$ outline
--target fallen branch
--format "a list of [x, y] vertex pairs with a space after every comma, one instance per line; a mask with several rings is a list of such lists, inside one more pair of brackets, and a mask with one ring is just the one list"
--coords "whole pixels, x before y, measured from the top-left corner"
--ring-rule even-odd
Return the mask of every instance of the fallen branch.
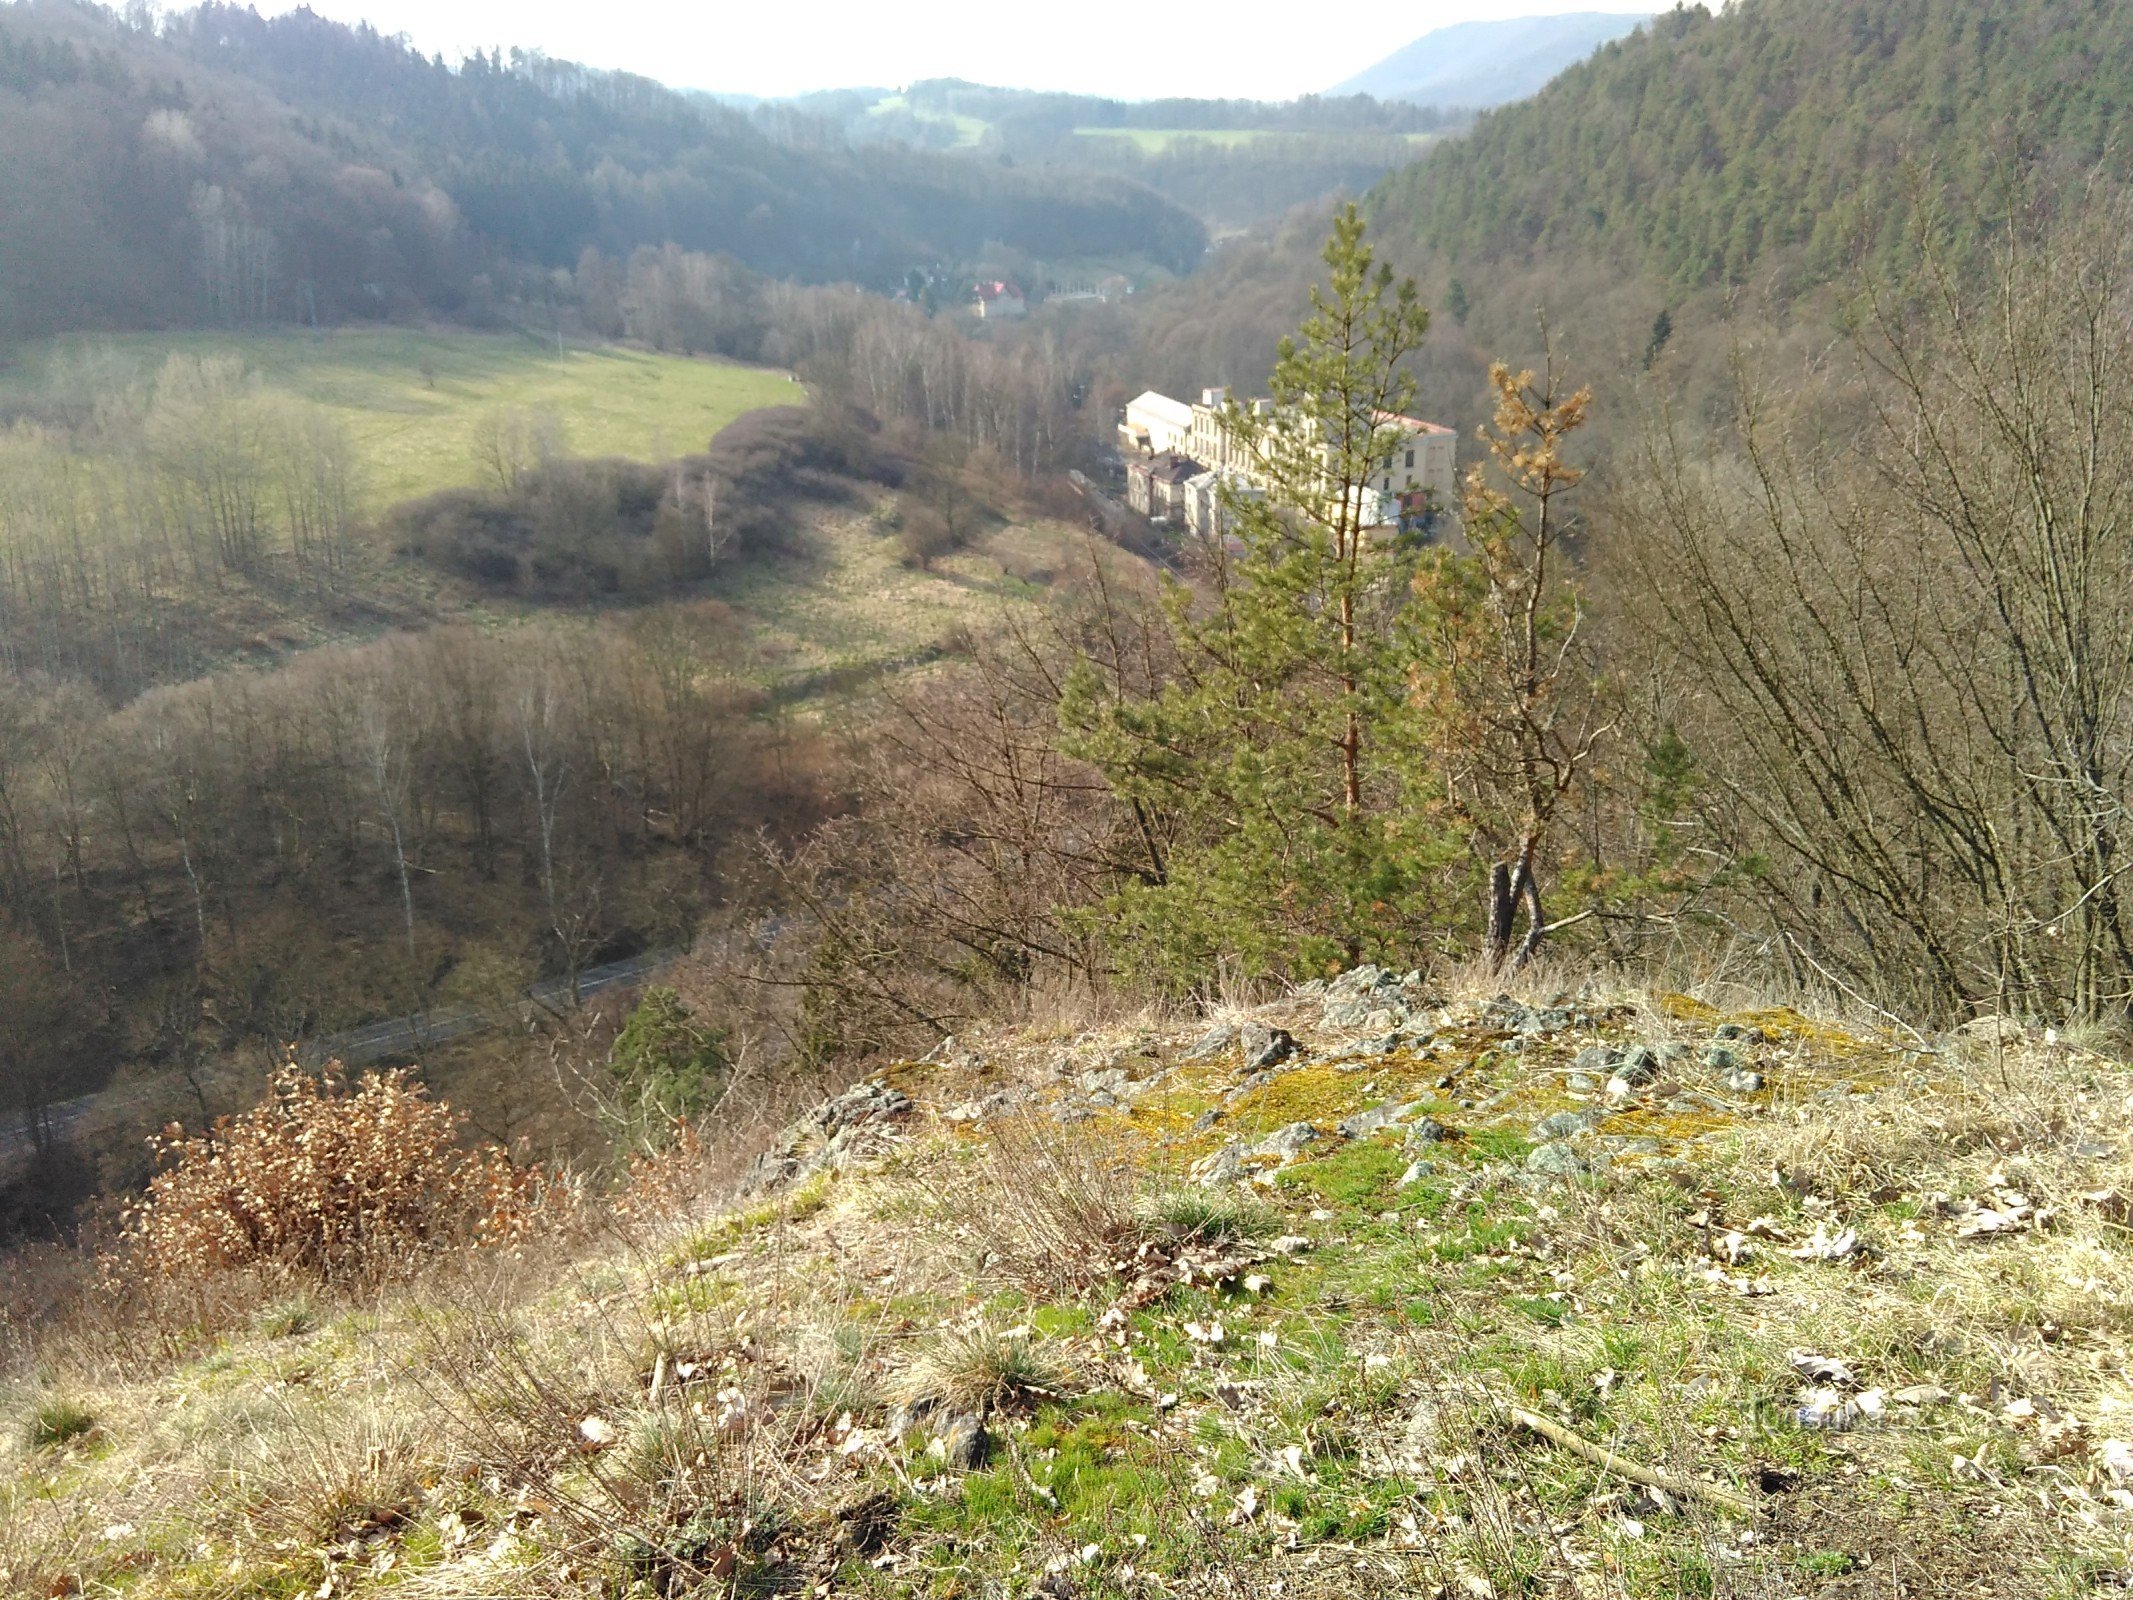
[[1523, 1408], [1505, 1407], [1503, 1412], [1512, 1423], [1547, 1440], [1614, 1475], [1683, 1497], [1701, 1499], [1741, 1517], [1754, 1518], [1759, 1510], [1755, 1503], [1733, 1492], [1699, 1480], [1676, 1477], [1636, 1463], [1586, 1439], [1559, 1424]]

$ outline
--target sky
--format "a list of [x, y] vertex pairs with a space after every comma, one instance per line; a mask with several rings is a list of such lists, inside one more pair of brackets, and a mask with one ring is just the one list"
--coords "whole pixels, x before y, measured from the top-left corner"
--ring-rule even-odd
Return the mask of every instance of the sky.
[[[1309, 44], [1297, 32], [1316, 13], [1289, 0], [1182, 0], [1152, 8], [1020, 3], [912, 5], [867, 0], [454, 0], [308, 0], [313, 10], [341, 21], [365, 21], [454, 62], [477, 48], [521, 46], [601, 68], [627, 70], [676, 86], [776, 97], [820, 88], [901, 85], [920, 78], [951, 76], [997, 85], [1146, 98], [1168, 95], [1281, 99], [1326, 89], [1434, 28], [1460, 21], [1580, 11], [1647, 12], [1664, 7], [1655, 0], [1422, 0], [1377, 9], [1375, 32], [1352, 26], [1364, 9], [1339, 18], [1330, 37]], [[270, 0], [262, 10], [292, 9]]]

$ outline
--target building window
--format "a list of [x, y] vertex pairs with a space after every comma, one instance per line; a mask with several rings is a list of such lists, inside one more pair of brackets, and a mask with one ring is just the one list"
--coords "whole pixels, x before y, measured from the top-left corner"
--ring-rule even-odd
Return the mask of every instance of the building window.
[[1415, 465], [1415, 452], [1412, 448], [1406, 451], [1406, 459], [1405, 464], [1407, 468], [1411, 470]]
[[1392, 482], [1391, 478], [1388, 474], [1384, 480], [1384, 491], [1390, 494], [1392, 487]]

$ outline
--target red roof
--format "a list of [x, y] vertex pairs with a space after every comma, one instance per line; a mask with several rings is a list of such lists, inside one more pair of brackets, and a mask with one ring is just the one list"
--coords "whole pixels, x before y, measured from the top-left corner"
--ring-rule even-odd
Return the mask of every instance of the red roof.
[[1406, 427], [1409, 431], [1446, 434], [1454, 432], [1452, 428], [1407, 415], [1388, 412], [1377, 412], [1374, 420], [1381, 425]]

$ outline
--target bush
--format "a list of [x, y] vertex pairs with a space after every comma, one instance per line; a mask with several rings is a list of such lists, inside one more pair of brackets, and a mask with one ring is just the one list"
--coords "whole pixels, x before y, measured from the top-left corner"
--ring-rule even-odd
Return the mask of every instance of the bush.
[[610, 1054], [609, 1069], [623, 1100], [618, 1114], [638, 1136], [691, 1120], [710, 1108], [720, 1093], [730, 1068], [723, 1032], [698, 1024], [672, 988], [648, 988], [617, 1038]]
[[126, 1266], [172, 1276], [260, 1268], [322, 1285], [351, 1286], [401, 1274], [444, 1247], [498, 1242], [519, 1236], [534, 1221], [540, 1198], [539, 1173], [515, 1167], [497, 1146], [463, 1149], [456, 1141], [462, 1119], [402, 1071], [366, 1074], [351, 1092], [337, 1065], [316, 1078], [289, 1064], [273, 1074], [268, 1097], [251, 1112], [218, 1121], [211, 1133], [188, 1139], [174, 1129], [158, 1141], [158, 1155], [169, 1164], [151, 1180], [146, 1197], [127, 1213], [124, 1250]]

